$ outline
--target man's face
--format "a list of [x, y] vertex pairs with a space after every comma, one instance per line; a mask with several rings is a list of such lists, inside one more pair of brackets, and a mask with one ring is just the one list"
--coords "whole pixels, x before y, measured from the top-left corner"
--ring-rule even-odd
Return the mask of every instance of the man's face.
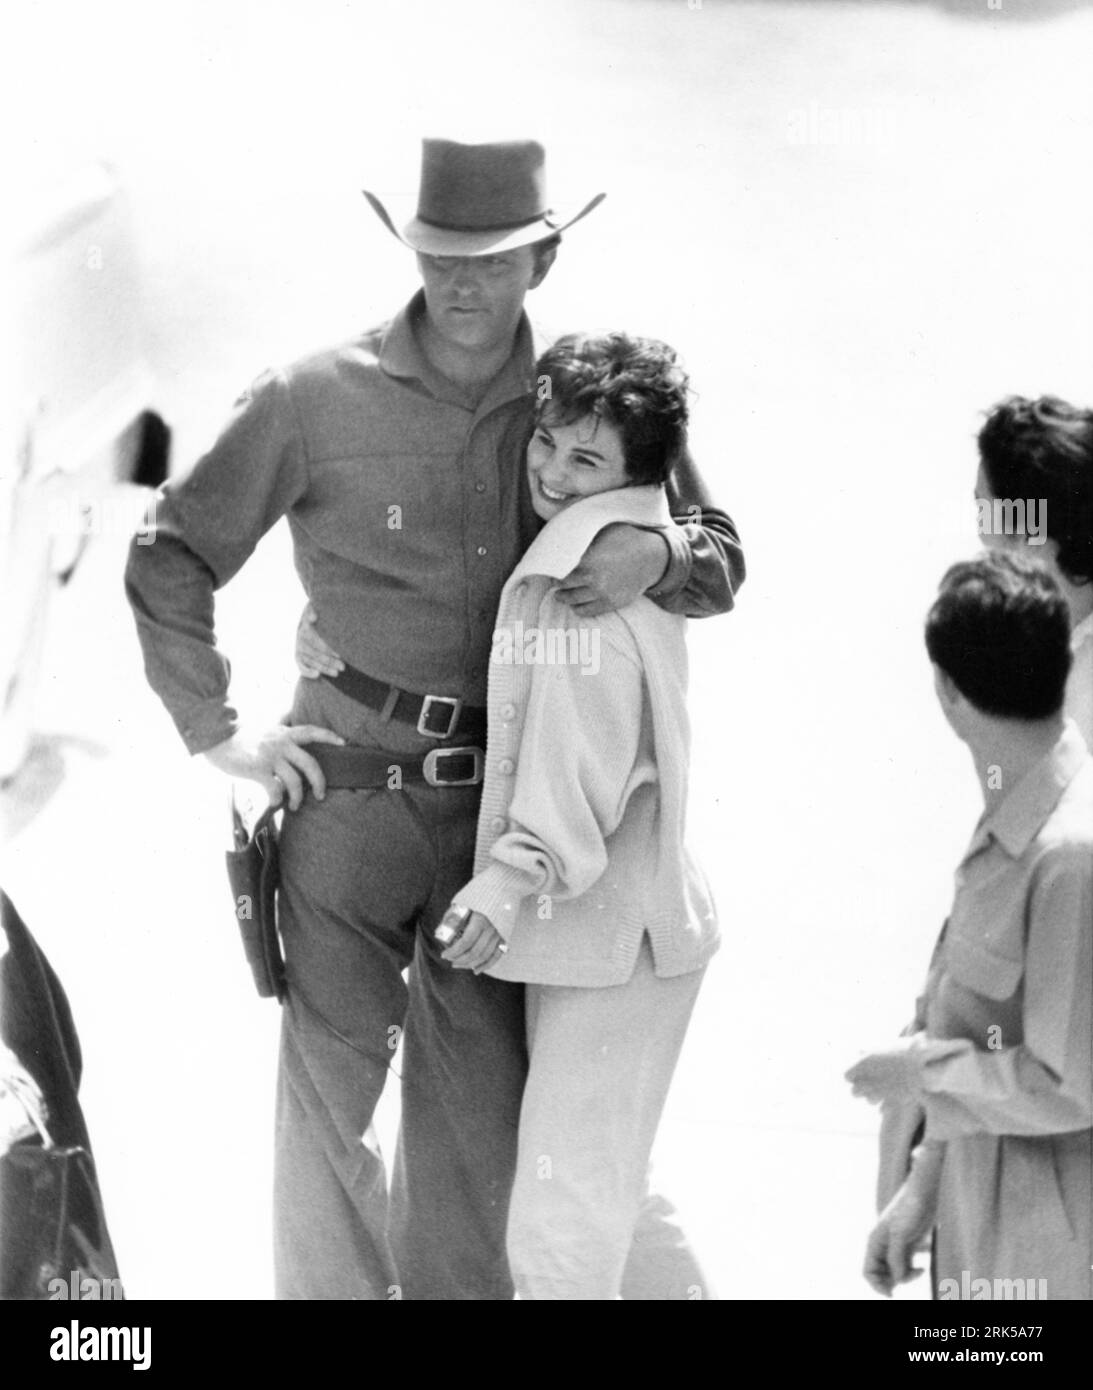
[[435, 333], [446, 343], [464, 351], [489, 351], [510, 343], [521, 313], [526, 292], [540, 283], [546, 271], [538, 268], [536, 254], [530, 245], [494, 255], [468, 257], [417, 255], [423, 281], [428, 319]]

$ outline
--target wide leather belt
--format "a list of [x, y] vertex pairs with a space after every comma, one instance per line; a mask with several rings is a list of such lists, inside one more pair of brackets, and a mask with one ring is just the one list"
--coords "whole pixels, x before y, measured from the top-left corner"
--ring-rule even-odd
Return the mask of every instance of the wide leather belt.
[[344, 694], [380, 714], [383, 719], [395, 719], [413, 726], [423, 735], [438, 739], [461, 737], [473, 742], [485, 743], [487, 720], [485, 707], [464, 706], [461, 698], [430, 694], [417, 695], [371, 677], [347, 663], [339, 676], [323, 676]]
[[479, 785], [483, 778], [484, 756], [482, 748], [471, 746], [432, 749], [425, 755], [402, 755], [386, 751], [353, 746], [339, 746], [327, 744], [307, 744], [301, 746], [320, 763], [328, 789], [397, 788], [406, 784], [436, 787], [457, 787]]

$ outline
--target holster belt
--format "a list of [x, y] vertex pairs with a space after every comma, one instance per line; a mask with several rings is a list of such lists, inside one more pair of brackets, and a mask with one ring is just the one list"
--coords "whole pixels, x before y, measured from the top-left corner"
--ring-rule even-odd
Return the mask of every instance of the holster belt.
[[417, 695], [371, 677], [348, 663], [339, 675], [325, 678], [344, 694], [378, 713], [385, 719], [395, 719], [411, 725], [424, 735], [439, 739], [462, 737], [474, 742], [484, 743], [486, 738], [486, 710], [482, 707], [464, 706], [461, 698], [429, 694]]
[[353, 746], [338, 746], [326, 744], [301, 745], [320, 763], [328, 789], [398, 788], [406, 784], [436, 787], [476, 786], [483, 780], [484, 751], [475, 745], [433, 749], [424, 755], [402, 755], [386, 751]]

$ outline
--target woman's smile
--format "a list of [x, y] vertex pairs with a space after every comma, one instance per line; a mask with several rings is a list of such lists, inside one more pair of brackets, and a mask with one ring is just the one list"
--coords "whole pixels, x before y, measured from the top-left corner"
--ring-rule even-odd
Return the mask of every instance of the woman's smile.
[[[592, 416], [565, 423], [553, 420], [548, 413], [539, 419], [527, 448], [527, 465], [533, 509], [545, 521], [580, 498], [627, 485], [628, 481], [623, 444], [618, 428], [611, 422]], [[558, 486], [548, 484], [543, 477], [547, 472]]]

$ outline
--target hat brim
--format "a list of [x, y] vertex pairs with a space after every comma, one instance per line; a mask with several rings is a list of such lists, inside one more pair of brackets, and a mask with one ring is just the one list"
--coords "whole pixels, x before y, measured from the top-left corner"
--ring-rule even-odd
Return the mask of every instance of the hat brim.
[[362, 190], [371, 207], [390, 232], [401, 242], [416, 251], [427, 255], [478, 256], [498, 253], [534, 243], [565, 231], [590, 213], [604, 200], [605, 193], [599, 193], [572, 216], [553, 210], [533, 222], [514, 229], [498, 229], [483, 231], [468, 231], [444, 229], [414, 217], [399, 231], [383, 203], [373, 192]]

